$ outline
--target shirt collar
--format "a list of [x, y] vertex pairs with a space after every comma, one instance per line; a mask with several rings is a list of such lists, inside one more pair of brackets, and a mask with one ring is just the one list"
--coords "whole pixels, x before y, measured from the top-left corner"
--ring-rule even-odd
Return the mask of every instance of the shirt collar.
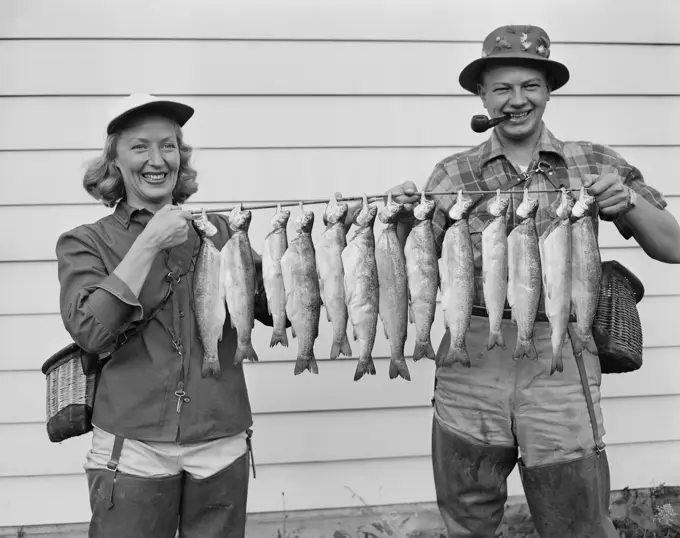
[[[533, 159], [536, 160], [541, 153], [550, 153], [557, 154], [564, 162], [565, 158], [564, 149], [564, 144], [554, 136], [542, 121], [541, 126], [541, 133], [536, 147], [534, 151]], [[483, 146], [479, 161], [479, 173], [488, 162], [500, 156], [505, 156], [505, 150], [494, 128], [490, 137]]]
[[151, 213], [144, 209], [137, 209], [128, 204], [126, 200], [122, 199], [117, 205], [115, 209], [114, 214], [115, 218], [126, 228], [128, 228], [131, 221], [136, 215], [148, 213], [150, 215]]

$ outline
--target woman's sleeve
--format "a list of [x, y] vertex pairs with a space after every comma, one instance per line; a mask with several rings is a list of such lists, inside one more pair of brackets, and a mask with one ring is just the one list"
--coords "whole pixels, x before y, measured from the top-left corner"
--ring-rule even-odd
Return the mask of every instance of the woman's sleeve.
[[86, 351], [93, 353], [103, 353], [112, 351], [120, 334], [126, 330], [130, 323], [143, 319], [143, 309], [137, 298], [127, 285], [114, 274], [109, 274], [92, 239], [88, 235], [87, 228], [80, 227], [61, 235], [57, 241], [56, 252], [58, 263], [58, 276], [60, 284], [60, 310], [64, 326], [77, 344]]

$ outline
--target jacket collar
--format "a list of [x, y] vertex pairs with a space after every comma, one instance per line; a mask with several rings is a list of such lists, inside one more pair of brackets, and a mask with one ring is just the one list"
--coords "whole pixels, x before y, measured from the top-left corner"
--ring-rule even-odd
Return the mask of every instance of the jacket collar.
[[[564, 152], [564, 146], [563, 142], [557, 139], [542, 122], [541, 125], [541, 133], [534, 152], [533, 160], [537, 160], [541, 153], [552, 153], [557, 155], [564, 161], [566, 160]], [[492, 160], [501, 156], [505, 156], [505, 150], [499, 138], [495, 129], [494, 129], [489, 139], [483, 145], [479, 160], [479, 172], [481, 172], [485, 165]]]

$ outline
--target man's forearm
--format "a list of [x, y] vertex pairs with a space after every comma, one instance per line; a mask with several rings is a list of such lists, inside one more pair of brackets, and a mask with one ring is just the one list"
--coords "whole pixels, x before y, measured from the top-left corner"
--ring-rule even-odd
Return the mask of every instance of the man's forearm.
[[649, 257], [664, 263], [680, 263], [680, 225], [669, 211], [657, 208], [642, 197], [638, 197], [638, 202], [635, 208], [621, 218], [630, 229], [635, 239]]

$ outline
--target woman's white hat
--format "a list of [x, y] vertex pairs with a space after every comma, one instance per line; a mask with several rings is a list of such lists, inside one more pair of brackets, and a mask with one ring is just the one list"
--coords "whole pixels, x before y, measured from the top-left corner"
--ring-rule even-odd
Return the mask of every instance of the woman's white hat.
[[194, 110], [191, 106], [175, 101], [164, 99], [145, 93], [134, 93], [116, 102], [110, 112], [110, 120], [107, 127], [107, 135], [116, 131], [124, 121], [142, 111], [156, 113], [170, 118], [177, 122], [181, 127], [193, 116]]

